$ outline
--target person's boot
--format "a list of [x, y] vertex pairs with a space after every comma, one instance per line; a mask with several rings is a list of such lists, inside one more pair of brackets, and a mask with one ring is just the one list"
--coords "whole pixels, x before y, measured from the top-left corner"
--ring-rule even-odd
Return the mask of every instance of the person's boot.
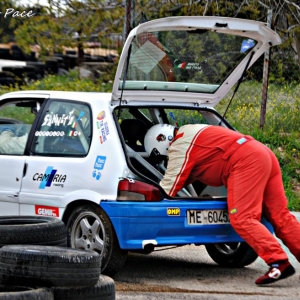
[[295, 274], [295, 270], [293, 266], [287, 260], [285, 261], [280, 261], [270, 264], [270, 267], [268, 272], [262, 276], [258, 278], [255, 282], [255, 284], [260, 285], [272, 283], [279, 280], [284, 279], [291, 276]]

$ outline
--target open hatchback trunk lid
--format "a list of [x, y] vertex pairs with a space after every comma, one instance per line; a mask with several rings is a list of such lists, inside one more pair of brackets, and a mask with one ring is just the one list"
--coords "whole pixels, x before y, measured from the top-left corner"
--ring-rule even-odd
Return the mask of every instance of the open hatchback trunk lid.
[[221, 17], [208, 17], [194, 16], [192, 17], [172, 17], [154, 20], [140, 25], [133, 29], [128, 36], [121, 55], [113, 87], [113, 102], [130, 104], [133, 100], [135, 104], [146, 102], [148, 104], [162, 102], [172, 104], [183, 104], [214, 106], [218, 103], [241, 77], [245, 69], [249, 68], [269, 47], [280, 44], [280, 37], [264, 23], [250, 20]]

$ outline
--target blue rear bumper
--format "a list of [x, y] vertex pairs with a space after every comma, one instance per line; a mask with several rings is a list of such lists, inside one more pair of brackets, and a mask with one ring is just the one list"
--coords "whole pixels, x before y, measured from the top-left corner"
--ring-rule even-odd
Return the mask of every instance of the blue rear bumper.
[[[100, 205], [109, 217], [115, 229], [119, 242], [121, 248], [131, 250], [143, 249], [148, 244], [152, 244], [156, 246], [217, 243], [242, 242], [243, 240], [234, 230], [230, 224], [198, 225], [188, 225], [187, 220], [187, 210], [227, 210], [227, 205], [226, 201], [176, 201], [164, 200], [160, 202], [128, 202], [106, 201], [101, 201]], [[264, 219], [261, 221], [272, 231], [271, 225]]]

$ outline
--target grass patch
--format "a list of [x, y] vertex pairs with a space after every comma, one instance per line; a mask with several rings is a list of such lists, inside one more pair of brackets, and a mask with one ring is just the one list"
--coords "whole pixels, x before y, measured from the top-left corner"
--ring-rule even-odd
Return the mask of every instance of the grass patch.
[[[226, 116], [229, 122], [239, 131], [252, 136], [269, 147], [276, 155], [279, 161], [282, 171], [282, 176], [287, 198], [288, 198], [290, 210], [300, 211], [300, 139], [299, 132], [300, 116], [299, 112], [300, 106], [300, 85], [294, 86], [280, 86], [273, 84], [269, 85], [268, 92], [267, 112], [264, 127], [260, 129], [260, 124], [262, 84], [254, 82], [244, 82], [241, 86], [234, 98]], [[231, 95], [229, 95], [219, 103], [215, 108], [221, 113], [225, 111], [231, 97]]]

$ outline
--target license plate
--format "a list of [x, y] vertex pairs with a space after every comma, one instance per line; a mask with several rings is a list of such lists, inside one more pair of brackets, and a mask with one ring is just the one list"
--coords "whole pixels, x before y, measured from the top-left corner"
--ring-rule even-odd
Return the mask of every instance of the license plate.
[[187, 221], [188, 225], [205, 225], [224, 224], [228, 224], [229, 222], [228, 212], [224, 210], [188, 210], [187, 213]]

